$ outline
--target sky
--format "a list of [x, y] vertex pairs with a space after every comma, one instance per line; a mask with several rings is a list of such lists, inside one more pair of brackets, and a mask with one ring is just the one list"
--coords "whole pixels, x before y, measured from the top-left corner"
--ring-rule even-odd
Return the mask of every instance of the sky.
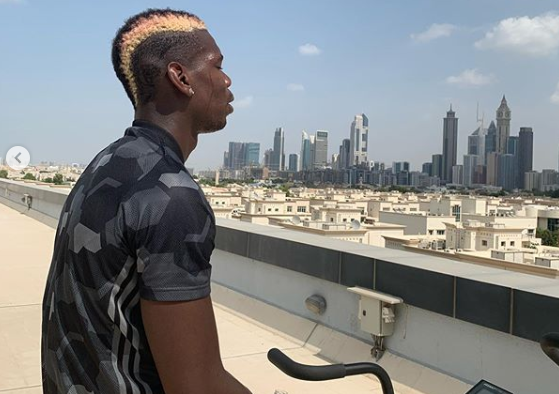
[[511, 135], [518, 135], [519, 127], [534, 127], [534, 169], [557, 168], [559, 144], [559, 3], [555, 0], [449, 0], [379, 1], [366, 0], [278, 1], [165, 1], [0, 0], [0, 158], [13, 146], [22, 145], [30, 151], [32, 164], [44, 161], [88, 164], [98, 151], [122, 136], [134, 117], [132, 106], [115, 76], [110, 59], [111, 40], [126, 18], [147, 8], [169, 7], [193, 12], [203, 19], [225, 55], [224, 70], [231, 77], [235, 111], [228, 119], [228, 126], [220, 132], [201, 136], [198, 146], [186, 165], [200, 171], [220, 167], [229, 141], [261, 143], [261, 153], [272, 147], [275, 127], [285, 127], [285, 155], [300, 152], [301, 131], [329, 130], [329, 155], [338, 151], [341, 140], [348, 137], [354, 114], [365, 113], [369, 119], [369, 159], [387, 163], [408, 160], [415, 170], [442, 150], [442, 124], [451, 103], [459, 120], [459, 164], [467, 149], [467, 136], [477, 128], [477, 105], [489, 125], [504, 93], [512, 111]]

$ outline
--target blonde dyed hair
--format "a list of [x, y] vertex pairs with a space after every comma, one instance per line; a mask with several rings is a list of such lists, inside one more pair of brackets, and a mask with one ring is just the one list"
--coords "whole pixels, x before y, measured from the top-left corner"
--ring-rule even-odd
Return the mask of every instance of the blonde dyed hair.
[[113, 45], [113, 64], [116, 73], [123, 84], [135, 108], [140, 103], [140, 95], [138, 83], [134, 70], [133, 63], [134, 55], [141, 44], [153, 36], [165, 33], [188, 33], [201, 30], [206, 30], [206, 26], [204, 22], [195, 15], [182, 11], [178, 11], [167, 9], [150, 9], [129, 19], [116, 35]]

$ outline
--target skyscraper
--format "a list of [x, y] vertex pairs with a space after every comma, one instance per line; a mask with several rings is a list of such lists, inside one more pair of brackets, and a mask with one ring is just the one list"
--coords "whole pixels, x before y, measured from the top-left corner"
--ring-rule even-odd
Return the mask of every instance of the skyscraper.
[[519, 171], [518, 162], [518, 158], [519, 136], [509, 136], [507, 143], [507, 148], [506, 152], [514, 157], [512, 158], [513, 164], [513, 173], [512, 177], [513, 181], [512, 185], [511, 190], [522, 186], [521, 182], [522, 182]]
[[434, 154], [436, 155], [432, 155], [432, 169], [431, 176], [438, 177], [442, 179], [442, 155], [440, 154]]
[[431, 162], [427, 162], [422, 164], [422, 173], [427, 174], [430, 176], [432, 176], [432, 164]]
[[224, 152], [223, 161], [223, 166], [224, 168], [228, 168], [229, 166], [229, 152], [227, 151]]
[[497, 126], [496, 151], [502, 154], [507, 153], [507, 144], [510, 133], [511, 112], [506, 99], [504, 95], [501, 102], [501, 104], [496, 112]]
[[284, 141], [284, 131], [282, 127], [276, 128], [274, 136], [274, 143], [270, 169], [276, 171], [283, 171], [285, 167]]
[[301, 163], [300, 170], [312, 170], [314, 165], [314, 159], [312, 154], [314, 150], [313, 146], [312, 148], [313, 142], [310, 137], [303, 129], [302, 133], [301, 148]]
[[228, 161], [228, 168], [235, 170], [241, 169], [244, 165], [245, 159], [245, 153], [243, 147], [243, 143], [239, 142], [229, 142]]
[[289, 171], [298, 172], [299, 170], [299, 155], [297, 154], [290, 154], [289, 157]]
[[224, 153], [224, 167], [234, 170], [238, 170], [248, 166], [259, 165], [260, 149], [260, 144], [251, 142], [247, 143], [235, 142], [229, 142], [229, 151]]
[[338, 159], [339, 163], [339, 169], [346, 169], [350, 167], [350, 160], [351, 156], [350, 151], [350, 139], [344, 139], [341, 144], [340, 147], [339, 155]]
[[317, 130], [315, 134], [315, 143], [314, 168], [321, 168], [325, 167], [328, 163], [328, 131], [324, 130]]
[[521, 127], [519, 134], [519, 139], [517, 152], [518, 158], [518, 171], [520, 182], [519, 186], [526, 189], [526, 186], [524, 182], [526, 172], [531, 172], [533, 168], [533, 131], [531, 127]]
[[331, 168], [335, 170], [340, 170], [339, 155], [338, 153], [333, 153], [331, 157]]
[[394, 174], [397, 174], [404, 171], [410, 172], [410, 166], [409, 162], [393, 162], [392, 170]]
[[506, 190], [512, 190], [516, 188], [516, 184], [517, 168], [516, 163], [515, 156], [511, 154], [503, 154], [499, 156], [499, 167], [497, 172], [498, 176], [498, 180], [497, 185], [502, 187]]
[[456, 165], [457, 161], [458, 126], [458, 118], [455, 117], [455, 113], [452, 109], [452, 104], [443, 121], [443, 143], [442, 166], [442, 174], [441, 181], [452, 182], [452, 167]]
[[497, 152], [489, 152], [487, 155], [487, 163], [486, 182], [488, 185], [497, 186], [499, 182], [498, 181], [499, 172], [500, 158], [501, 155]]
[[258, 166], [259, 164], [260, 152], [260, 143], [249, 142], [244, 144], [245, 158], [244, 166]]
[[496, 126], [494, 121], [491, 121], [490, 125], [487, 130], [487, 133], [485, 139], [485, 158], [484, 163], [487, 164], [487, 157], [489, 153], [496, 152], [497, 150], [497, 126]]
[[351, 125], [350, 136], [350, 151], [351, 157], [350, 162], [350, 166], [357, 166], [368, 161], [368, 117], [364, 114], [356, 115]]
[[273, 149], [272, 151], [272, 149], [267, 149], [264, 153], [264, 167], [267, 167], [269, 170], [272, 166]]
[[463, 181], [464, 177], [463, 165], [456, 165], [452, 167], [452, 183], [458, 185], [464, 185]]
[[468, 138], [468, 155], [476, 155], [480, 157], [478, 161], [480, 164], [485, 163], [485, 153], [486, 137], [488, 130], [483, 127], [483, 122], [480, 122], [478, 127]]
[[473, 154], [463, 155], [463, 185], [467, 187], [471, 186], [475, 183], [474, 180], [477, 165], [480, 161], [480, 156]]

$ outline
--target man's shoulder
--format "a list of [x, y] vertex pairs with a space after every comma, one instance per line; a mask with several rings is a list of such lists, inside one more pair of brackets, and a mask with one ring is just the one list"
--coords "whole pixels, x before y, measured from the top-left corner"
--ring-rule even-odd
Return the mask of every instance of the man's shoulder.
[[129, 191], [127, 200], [132, 200], [143, 201], [144, 204], [149, 203], [156, 204], [170, 200], [184, 200], [201, 199], [203, 195], [199, 186], [189, 173], [184, 168], [179, 168], [171, 163], [157, 169], [144, 178], [135, 183]]
[[184, 165], [174, 157], [169, 157], [169, 152], [159, 144], [152, 140], [141, 135], [136, 135], [128, 133], [110, 144], [93, 159], [84, 173], [84, 177], [95, 181], [109, 177], [133, 187], [139, 187], [138, 183], [145, 183], [154, 182], [154, 176], [157, 180], [161, 174], [170, 173], [177, 173], [184, 169]]
[[177, 171], [170, 167], [168, 172], [154, 173], [147, 178], [139, 182], [132, 188], [123, 202], [122, 206], [126, 223], [130, 228], [137, 230], [157, 225], [162, 222], [166, 224], [180, 222], [185, 225], [195, 218], [211, 216], [211, 211], [198, 185], [184, 169]]

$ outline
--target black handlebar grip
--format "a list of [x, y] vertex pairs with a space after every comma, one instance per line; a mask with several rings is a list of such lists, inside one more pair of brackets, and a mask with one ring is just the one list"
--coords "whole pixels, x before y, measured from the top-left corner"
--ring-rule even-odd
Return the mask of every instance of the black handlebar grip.
[[343, 378], [346, 376], [346, 367], [342, 364], [319, 366], [309, 366], [298, 363], [292, 360], [279, 349], [273, 348], [268, 353], [268, 360], [287, 375], [300, 380], [313, 381], [320, 381]]
[[543, 336], [540, 342], [541, 347], [545, 354], [551, 359], [559, 366], [559, 333], [548, 333]]

